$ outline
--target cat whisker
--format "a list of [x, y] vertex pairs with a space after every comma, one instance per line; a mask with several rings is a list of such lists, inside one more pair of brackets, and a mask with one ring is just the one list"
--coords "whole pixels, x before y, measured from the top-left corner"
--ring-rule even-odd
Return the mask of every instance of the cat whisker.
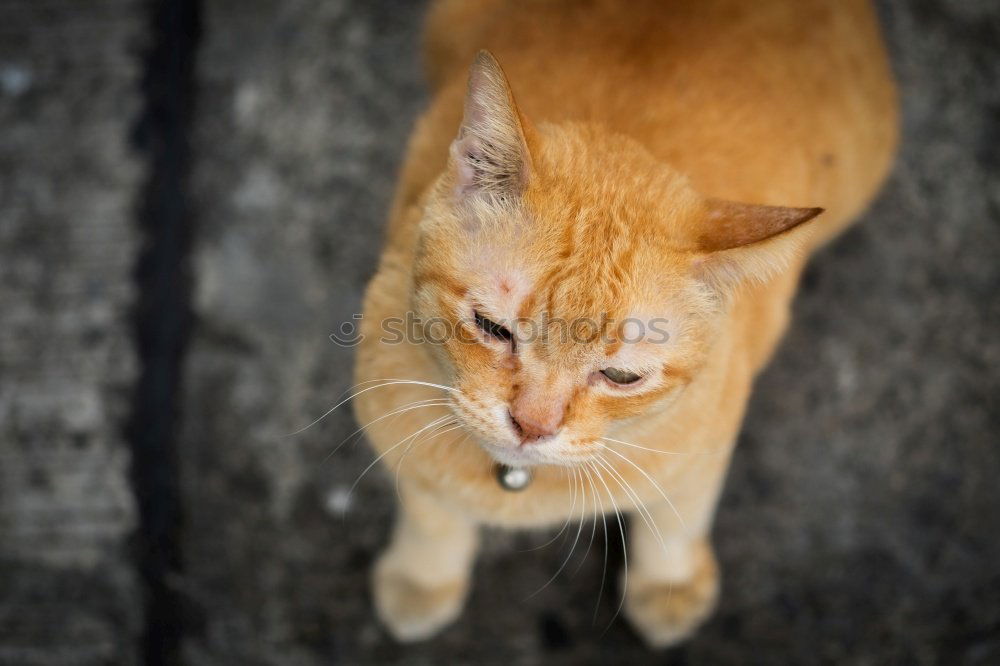
[[[606, 580], [608, 559], [608, 550], [609, 546], [608, 542], [607, 525], [603, 500], [598, 496], [600, 495], [591, 473], [592, 465], [588, 460], [582, 468], [586, 473], [591, 486], [594, 492], [595, 504], [600, 500], [600, 509], [599, 514], [603, 524], [604, 546], [604, 553], [601, 582], [599, 588], [597, 600], [595, 604], [594, 612], [592, 622], [596, 623], [597, 616], [599, 612], [600, 604]], [[595, 515], [594, 526], [596, 532], [596, 517]]]
[[[580, 520], [581, 526], [585, 523], [589, 513], [587, 506], [587, 496], [586, 487], [584, 484], [583, 474], [578, 467], [574, 469], [575, 473], [579, 480], [583, 500], [581, 508]], [[590, 551], [590, 544], [592, 541], [593, 534], [592, 532], [591, 539], [588, 543], [588, 547], [583, 557], [571, 575], [571, 579], [575, 575], [582, 565]]]
[[[570, 511], [564, 524], [557, 534], [544, 545], [549, 545], [562, 534], [563, 534], [568, 527], [572, 517], [572, 513], [575, 508], [577, 495], [577, 490], [574, 477], [570, 476], [567, 470], [567, 483], [572, 482], [572, 503]], [[555, 578], [558, 574], [557, 571], [546, 583], [523, 599], [522, 601], [527, 601], [545, 589]], [[536, 548], [530, 550], [538, 550]]]
[[[559, 538], [568, 527], [569, 526], [572, 514], [572, 509], [566, 520], [561, 528], [550, 540], [539, 546], [527, 549], [518, 550], [519, 553], [532, 552], [542, 549], [550, 545]], [[575, 506], [576, 498], [576, 492], [575, 483], [574, 481], [573, 491], [573, 506]], [[572, 480], [567, 473], [567, 485]]]
[[660, 531], [648, 509], [641, 500], [637, 492], [632, 487], [620, 472], [615, 469], [607, 460], [600, 456], [595, 460], [610, 473], [612, 477], [635, 505], [636, 511], [646, 525], [655, 536], [665, 555], [669, 554], [664, 540]]
[[578, 524], [578, 530], [576, 538], [570, 552], [570, 556], [574, 553], [581, 533], [582, 533], [587, 513], [587, 504], [586, 485], [584, 487], [582, 475], [578, 467], [574, 467], [573, 470], [574, 475], [578, 482], [581, 490], [581, 501], [580, 514]]
[[422, 380], [412, 380], [401, 378], [384, 378], [368, 380], [355, 384], [352, 388], [357, 388], [366, 384], [385, 382], [397, 382], [407, 384], [413, 384], [435, 388], [456, 393], [462, 393], [459, 389], [445, 385], [429, 382]]
[[413, 438], [418, 436], [427, 430], [440, 425], [453, 417], [447, 415], [438, 418], [398, 442], [375, 458], [361, 473], [352, 485], [348, 493], [348, 498], [352, 495], [355, 488], [362, 479], [377, 463], [394, 450], [405, 444]]
[[[596, 496], [596, 490], [593, 485], [592, 479], [588, 479], [590, 484], [593, 495], [592, 504], [593, 509], [592, 522], [592, 529], [588, 545], [582, 560], [573, 573], [574, 577], [579, 572], [586, 560], [591, 550], [596, 533], [596, 524], [599, 511]], [[583, 473], [586, 473], [586, 469], [580, 466], [581, 478], [581, 484], [583, 479]]]
[[625, 522], [612, 493], [595, 466], [594, 469], [598, 479], [604, 487], [607, 492], [612, 505], [621, 534], [624, 564], [623, 568], [624, 576], [624, 583], [620, 602], [611, 620], [605, 630], [609, 629], [611, 625], [620, 613], [624, 605], [625, 597], [625, 592], [628, 582], [628, 559], [626, 541], [626, 535]]
[[607, 437], [600, 437], [599, 439], [609, 442], [611, 442], [637, 449], [660, 454], [677, 456], [690, 455], [690, 452], [678, 452], [661, 450], [645, 447], [625, 441]]
[[373, 425], [387, 418], [413, 410], [425, 407], [444, 406], [448, 406], [450, 401], [443, 399], [431, 399], [412, 402], [397, 408], [373, 420], [357, 429], [345, 438], [321, 461], [321, 465], [325, 464], [343, 445], [347, 443], [353, 438], [362, 433]]
[[687, 533], [687, 527], [683, 518], [673, 503], [667, 495], [650, 475], [629, 458], [609, 447], [605, 449], [616, 455], [629, 464], [643, 475], [658, 492], [662, 496], [678, 519], [684, 532]]
[[[572, 556], [579, 541], [583, 526], [582, 513], [581, 518], [574, 541], [568, 553], [559, 568], [547, 582], [540, 588], [530, 595], [525, 600], [529, 599], [541, 592], [550, 584], [554, 581], [565, 568]], [[573, 506], [571, 509], [571, 514], [575, 510], [576, 502], [576, 491], [574, 490]], [[574, 468], [574, 473], [577, 471]], [[576, 487], [574, 483], [574, 489]]]
[[[450, 420], [443, 423], [429, 433], [426, 434], [417, 440], [412, 441], [406, 448], [396, 465], [395, 476], [395, 488], [397, 497], [402, 504], [402, 498], [399, 490], [400, 474], [404, 460], [413, 448], [423, 441], [427, 441], [462, 427], [456, 420]], [[468, 435], [464, 438], [467, 439]]]
[[439, 384], [416, 380], [391, 379], [387, 380], [371, 380], [358, 384], [362, 385], [366, 383], [381, 382], [375, 385], [364, 388], [339, 401], [322, 415], [307, 425], [284, 436], [291, 437], [300, 434], [306, 430], [317, 424], [345, 404], [357, 397], [369, 391], [388, 386], [404, 384], [424, 386], [452, 392], [458, 394], [462, 394], [459, 390]]
[[429, 432], [424, 433], [418, 437], [414, 439], [408, 444], [397, 465], [397, 487], [398, 485], [398, 472], [402, 462], [412, 449], [416, 448], [419, 444], [456, 429], [460, 428], [461, 424], [453, 417], [441, 423]]

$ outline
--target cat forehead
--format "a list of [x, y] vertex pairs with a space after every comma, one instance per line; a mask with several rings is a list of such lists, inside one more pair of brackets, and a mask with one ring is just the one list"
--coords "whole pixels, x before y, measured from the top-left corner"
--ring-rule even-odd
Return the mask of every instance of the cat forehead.
[[544, 315], [579, 322], [579, 326], [586, 324], [603, 327], [614, 332], [615, 339], [633, 342], [646, 342], [651, 334], [661, 335], [660, 331], [676, 327], [685, 303], [679, 292], [649, 284], [637, 285], [623, 293], [621, 289], [586, 281], [580, 276], [567, 276], [561, 281], [551, 274], [544, 275], [485, 253], [469, 264], [467, 297], [473, 307], [483, 307], [493, 316], [507, 320]]
[[531, 294], [535, 280], [531, 273], [511, 258], [511, 253], [503, 253], [487, 249], [468, 258], [464, 270], [471, 278], [468, 291], [471, 300], [480, 305], [489, 306], [494, 315], [513, 318], [519, 307]]
[[577, 238], [543, 229], [528, 219], [510, 219], [504, 222], [492, 221], [483, 228], [464, 237], [458, 263], [452, 266], [465, 284], [470, 300], [488, 310], [493, 316], [506, 319], [535, 316], [544, 311], [553, 316], [569, 318], [610, 316], [620, 321], [639, 313], [646, 319], [669, 316], [685, 309], [688, 300], [682, 296], [693, 284], [682, 257], [674, 256], [660, 244], [641, 238], [618, 239], [614, 235], [597, 239], [590, 229], [580, 229]]

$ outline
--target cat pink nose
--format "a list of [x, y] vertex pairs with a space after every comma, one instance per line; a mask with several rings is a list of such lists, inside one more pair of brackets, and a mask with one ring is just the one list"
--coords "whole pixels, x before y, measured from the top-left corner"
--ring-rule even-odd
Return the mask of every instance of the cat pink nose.
[[553, 435], [558, 431], [562, 416], [562, 409], [544, 409], [518, 410], [509, 411], [512, 424], [517, 435], [521, 438], [522, 444], [528, 444]]

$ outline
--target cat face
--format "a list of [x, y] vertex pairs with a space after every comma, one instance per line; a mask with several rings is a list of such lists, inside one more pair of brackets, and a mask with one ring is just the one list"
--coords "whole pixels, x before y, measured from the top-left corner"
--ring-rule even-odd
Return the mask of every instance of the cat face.
[[679, 175], [629, 139], [586, 124], [528, 126], [520, 116], [503, 74], [491, 56], [482, 53], [472, 70], [462, 129], [452, 146], [450, 164], [426, 202], [415, 271], [413, 302], [422, 321], [446, 321], [452, 334], [433, 348], [454, 389], [453, 408], [460, 422], [496, 460], [513, 465], [574, 464], [593, 456], [614, 424], [653, 410], [666, 410], [704, 366], [714, 336], [725, 323], [727, 296], [745, 280], [764, 278], [793, 244], [770, 239], [816, 215], [820, 211], [736, 204], [702, 197]]

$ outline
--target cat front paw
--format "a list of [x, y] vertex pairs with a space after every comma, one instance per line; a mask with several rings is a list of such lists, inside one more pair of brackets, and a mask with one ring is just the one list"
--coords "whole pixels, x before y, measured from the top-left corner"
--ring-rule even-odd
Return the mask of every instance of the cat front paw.
[[705, 543], [698, 546], [694, 576], [689, 581], [672, 583], [629, 578], [627, 582], [623, 613], [650, 647], [660, 649], [675, 645], [690, 637], [711, 614], [715, 607], [719, 589], [719, 577], [717, 564], [710, 545]]
[[463, 579], [445, 583], [430, 585], [416, 581], [403, 570], [395, 566], [389, 558], [383, 556], [375, 567], [372, 583], [375, 606], [378, 617], [396, 640], [403, 642], [413, 642], [427, 639], [455, 620], [461, 612], [468, 590], [468, 579]]

